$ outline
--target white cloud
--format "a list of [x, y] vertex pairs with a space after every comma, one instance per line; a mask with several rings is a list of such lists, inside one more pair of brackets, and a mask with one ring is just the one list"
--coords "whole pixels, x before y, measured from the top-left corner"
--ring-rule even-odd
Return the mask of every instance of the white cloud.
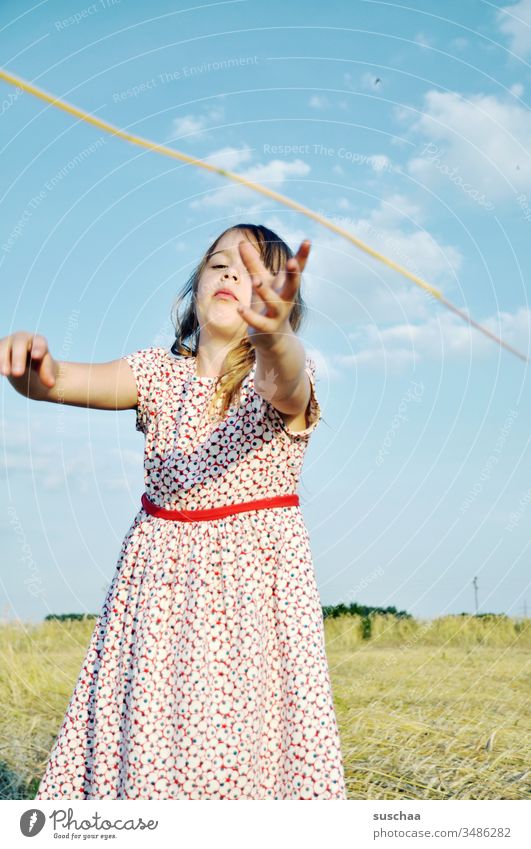
[[356, 90], [357, 86], [353, 79], [352, 74], [351, 76], [350, 72], [345, 72], [343, 75], [343, 82], [345, 86], [346, 87], [351, 90]]
[[174, 119], [172, 126], [172, 136], [179, 138], [183, 136], [192, 134], [202, 130], [205, 124], [203, 119], [198, 116], [188, 115], [181, 118]]
[[469, 43], [467, 39], [463, 37], [456, 37], [449, 42], [449, 47], [454, 49], [463, 50], [467, 47]]
[[429, 38], [424, 33], [420, 32], [415, 36], [414, 42], [423, 47], [429, 47], [434, 44], [434, 40]]
[[392, 171], [394, 167], [391, 159], [385, 154], [364, 154], [353, 151], [348, 151], [349, 156], [345, 155], [345, 150], [343, 147], [342, 152], [342, 161], [347, 163], [346, 168], [338, 164], [333, 165], [332, 172], [343, 177], [348, 172], [350, 182], [354, 169], [360, 169], [360, 177], [368, 180], [367, 185], [371, 185], [371, 180], [374, 174], [378, 178], [387, 172]]
[[[361, 322], [401, 322], [427, 318], [433, 309], [432, 300], [423, 290], [402, 275], [339, 236], [319, 227], [314, 236], [309, 228], [297, 230], [292, 243], [296, 248], [305, 236], [313, 240], [313, 248], [303, 278], [303, 296], [309, 305], [313, 320], [334, 330]], [[442, 286], [446, 294], [462, 264], [461, 254], [454, 246], [440, 243], [422, 226], [426, 213], [408, 197], [395, 193], [384, 200], [367, 216], [355, 219], [344, 216], [328, 216], [324, 210], [316, 209], [335, 223], [355, 236], [366, 244], [436, 287]], [[278, 228], [280, 235], [286, 232], [286, 227], [281, 222]]]
[[264, 218], [264, 224], [278, 234], [290, 247], [295, 254], [304, 238], [311, 238], [308, 232], [309, 228], [305, 227], [302, 220], [300, 226], [293, 226], [289, 218], [282, 219], [277, 215], [269, 215]]
[[212, 107], [201, 115], [195, 115], [191, 114], [175, 118], [172, 123], [171, 134], [174, 139], [192, 135], [202, 135], [203, 131], [207, 128], [209, 124], [219, 121], [223, 118], [224, 112], [220, 107]]
[[123, 487], [127, 488], [127, 475], [143, 469], [143, 451], [122, 446], [118, 449], [109, 448], [108, 427], [95, 419], [91, 422], [90, 433], [86, 433], [86, 413], [69, 408], [65, 414], [71, 419], [70, 425], [65, 432], [57, 432], [56, 410], [51, 404], [49, 409], [42, 413], [33, 413], [27, 420], [15, 415], [1, 424], [0, 435], [2, 450], [0, 457], [0, 478], [8, 480], [14, 475], [20, 475], [31, 481], [36, 490], [53, 491], [66, 489], [84, 493], [91, 491], [96, 487], [104, 489], [114, 488], [119, 475], [123, 474]]
[[334, 365], [333, 359], [321, 351], [310, 346], [306, 346], [306, 351], [314, 361], [315, 365], [315, 372], [316, 380], [326, 387], [326, 383], [338, 381], [342, 376], [343, 369]]
[[[382, 328], [373, 323], [369, 323], [350, 335], [356, 351], [353, 355], [346, 355], [336, 358], [348, 370], [359, 367], [392, 372], [402, 372], [416, 366], [421, 361], [467, 361], [477, 357], [483, 358], [496, 356], [500, 349], [495, 343], [454, 315], [444, 311], [418, 324], [404, 323]], [[531, 311], [523, 306], [514, 313], [500, 312], [479, 322], [504, 340], [526, 354], [531, 338]]]
[[[273, 190], [280, 191], [282, 185], [289, 178], [307, 176], [311, 166], [299, 159], [289, 162], [278, 160], [274, 160], [264, 164], [256, 164], [245, 170], [238, 170], [239, 175], [252, 182], [260, 183], [268, 187], [270, 183]], [[220, 207], [226, 207], [233, 212], [235, 205], [241, 204], [247, 207], [251, 196], [254, 201], [254, 213], [266, 206], [270, 205], [271, 201], [265, 197], [261, 202], [257, 201], [257, 194], [244, 186], [232, 182], [215, 189], [210, 193], [189, 203], [191, 208]]]
[[525, 307], [520, 307], [515, 313], [505, 312], [499, 312], [493, 317], [487, 319], [483, 322], [489, 329], [508, 343], [520, 349], [522, 353], [526, 354], [530, 342], [531, 328], [531, 311]]
[[252, 149], [244, 145], [240, 148], [229, 146], [220, 149], [204, 157], [204, 161], [226, 170], [237, 171], [242, 164], [252, 159]]
[[492, 95], [474, 95], [466, 99], [453, 92], [428, 91], [425, 95], [423, 114], [415, 120], [413, 111], [402, 108], [395, 109], [397, 119], [407, 122], [409, 130], [427, 140], [419, 154], [408, 162], [407, 169], [418, 179], [429, 184], [436, 184], [439, 189], [446, 185], [461, 193], [470, 202], [478, 202], [478, 196], [483, 195], [487, 203], [514, 197], [514, 192], [531, 186], [531, 159], [528, 154], [528, 141], [531, 134], [531, 112], [511, 99], [504, 100]]
[[392, 167], [390, 158], [384, 154], [375, 154], [368, 157], [367, 161], [374, 172], [378, 174], [384, 173], [384, 172]]
[[88, 492], [93, 471], [82, 450], [72, 454], [69, 449], [63, 456], [57, 451], [49, 451], [37, 446], [27, 444], [25, 451], [19, 451], [8, 441], [6, 448], [6, 453], [1, 462], [1, 473], [2, 477], [10, 478], [12, 474], [20, 474], [29, 475], [35, 482], [35, 487], [42, 490], [53, 491], [65, 487], [82, 492]]
[[510, 49], [520, 57], [524, 57], [531, 52], [531, 0], [519, 0], [519, 2], [510, 5], [497, 10], [496, 18], [500, 31], [508, 37]]
[[410, 222], [420, 223], [427, 218], [423, 208], [410, 197], [396, 193], [383, 199], [379, 206], [374, 208], [370, 215], [370, 219], [371, 225], [380, 228], [389, 228], [401, 224], [410, 219]]
[[269, 181], [283, 183], [288, 177], [301, 176], [306, 176], [310, 171], [310, 166], [302, 160], [298, 159], [291, 162], [286, 162], [282, 160], [273, 160], [265, 164], [257, 164], [248, 169], [245, 175], [247, 179], [259, 182]]
[[330, 104], [328, 100], [325, 96], [319, 95], [313, 95], [309, 101], [309, 107], [316, 109], [322, 109], [328, 107]]

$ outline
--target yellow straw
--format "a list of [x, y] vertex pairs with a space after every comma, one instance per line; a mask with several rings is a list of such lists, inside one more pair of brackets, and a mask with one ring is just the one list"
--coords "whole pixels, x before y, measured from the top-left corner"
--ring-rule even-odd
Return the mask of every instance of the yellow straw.
[[186, 162], [196, 167], [202, 168], [239, 183], [263, 195], [272, 198], [314, 220], [341, 236], [359, 248], [392, 268], [432, 295], [466, 322], [477, 329], [525, 362], [529, 362], [527, 357], [483, 326], [479, 324], [445, 298], [439, 290], [405, 268], [372, 248], [346, 230], [338, 226], [323, 216], [283, 195], [234, 173], [154, 142], [126, 132], [74, 106], [11, 74], [0, 68], [0, 78], [9, 84], [17, 87], [80, 119], [124, 140], [163, 155]]

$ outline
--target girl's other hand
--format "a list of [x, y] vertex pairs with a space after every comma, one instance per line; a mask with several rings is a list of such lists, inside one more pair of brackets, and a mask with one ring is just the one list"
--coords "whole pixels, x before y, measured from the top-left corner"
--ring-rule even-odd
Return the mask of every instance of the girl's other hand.
[[0, 339], [0, 374], [20, 378], [25, 375], [29, 366], [33, 369], [45, 387], [50, 388], [54, 386], [56, 377], [55, 362], [49, 351], [47, 340], [44, 336], [24, 331], [19, 331]]

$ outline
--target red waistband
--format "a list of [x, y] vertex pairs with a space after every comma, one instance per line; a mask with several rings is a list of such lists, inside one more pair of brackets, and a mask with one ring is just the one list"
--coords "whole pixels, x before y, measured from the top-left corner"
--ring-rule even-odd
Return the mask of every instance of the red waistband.
[[212, 508], [193, 510], [170, 510], [160, 507], [152, 503], [144, 491], [141, 499], [142, 505], [149, 514], [159, 518], [183, 521], [197, 521], [214, 519], [241, 512], [286, 506], [299, 506], [299, 494], [289, 494], [235, 504]]

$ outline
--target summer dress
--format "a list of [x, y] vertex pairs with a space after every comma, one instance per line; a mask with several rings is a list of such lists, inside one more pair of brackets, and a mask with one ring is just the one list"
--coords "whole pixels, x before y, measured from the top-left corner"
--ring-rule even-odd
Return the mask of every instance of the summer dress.
[[[233, 799], [329, 800], [346, 798], [341, 750], [324, 643], [322, 613], [313, 567], [309, 537], [299, 505], [236, 512], [222, 518], [197, 521], [177, 521], [156, 517], [140, 507], [122, 543], [119, 559], [67, 710], [35, 799]], [[136, 429], [145, 434], [145, 492], [154, 505], [167, 509], [198, 510], [296, 493], [308, 439], [322, 417], [315, 391], [315, 364], [307, 354], [306, 366], [312, 385], [308, 428], [297, 433], [286, 426], [279, 412], [254, 389], [255, 364], [243, 382], [239, 399], [216, 424], [205, 412], [216, 378], [196, 375], [196, 358], [177, 356], [165, 347], [149, 347], [124, 357], [134, 372], [137, 388]]]

